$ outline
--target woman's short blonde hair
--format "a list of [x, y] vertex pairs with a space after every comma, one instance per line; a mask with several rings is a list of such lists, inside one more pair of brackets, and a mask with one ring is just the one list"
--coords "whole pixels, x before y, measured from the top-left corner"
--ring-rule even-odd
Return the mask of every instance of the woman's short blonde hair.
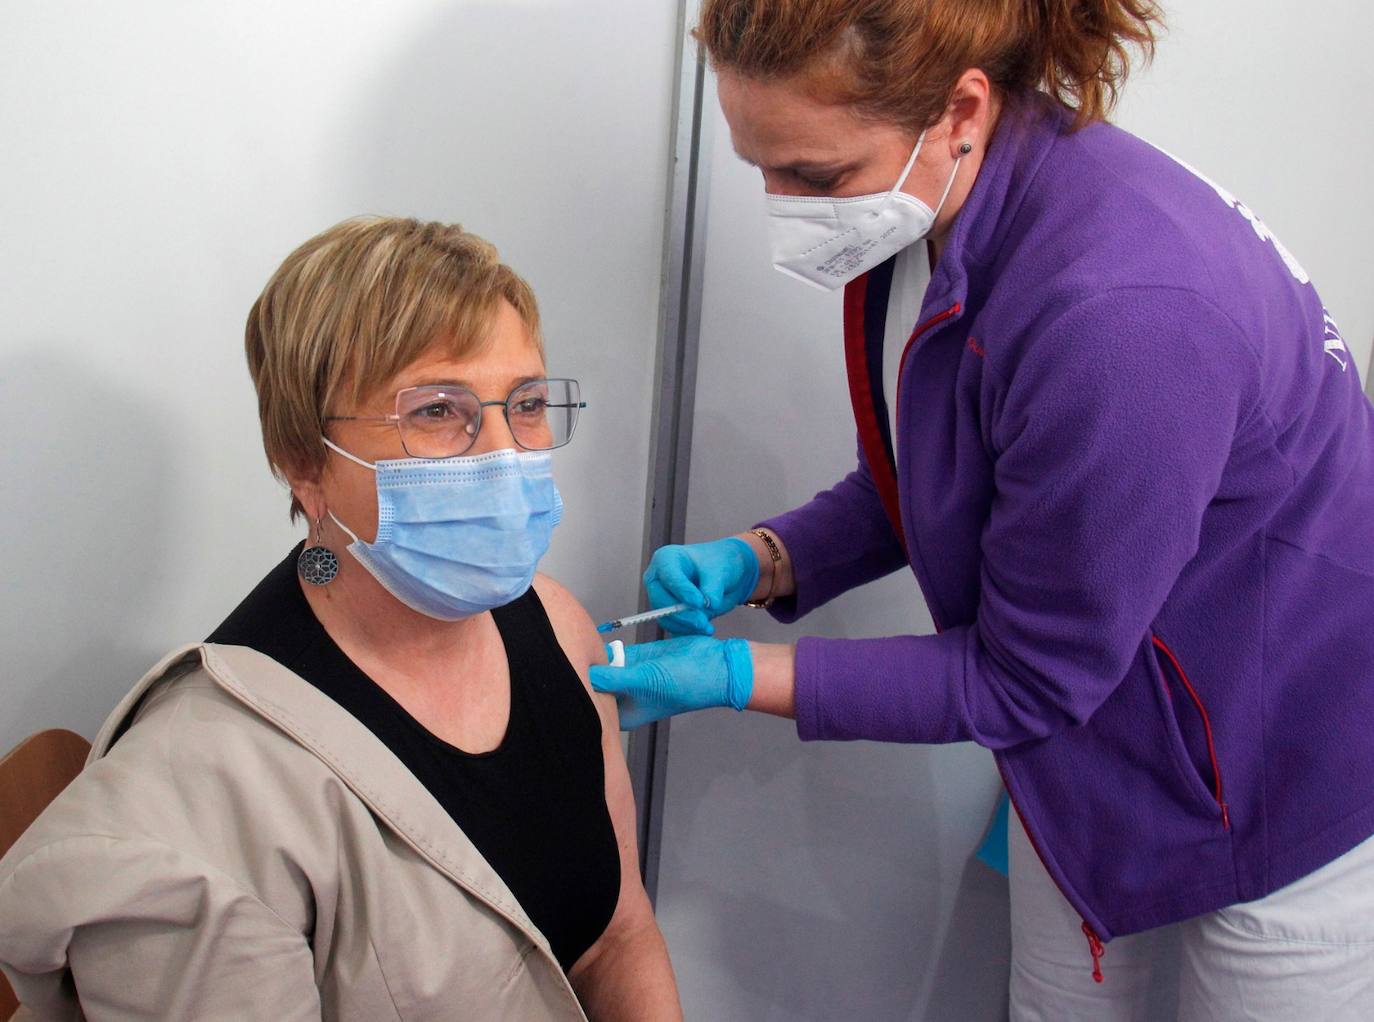
[[[341, 222], [307, 241], [290, 254], [269, 281], [248, 315], [245, 342], [248, 363], [257, 394], [263, 438], [268, 459], [277, 477], [316, 478], [327, 458], [322, 436], [327, 414], [339, 414], [341, 401], [354, 406], [435, 345], [443, 345], [454, 358], [465, 358], [481, 348], [502, 299], [511, 304], [528, 327], [534, 344], [543, 353], [537, 304], [529, 284], [501, 261], [493, 245], [456, 225], [397, 218], [359, 217]], [[293, 519], [304, 510], [293, 495], [291, 513]]]

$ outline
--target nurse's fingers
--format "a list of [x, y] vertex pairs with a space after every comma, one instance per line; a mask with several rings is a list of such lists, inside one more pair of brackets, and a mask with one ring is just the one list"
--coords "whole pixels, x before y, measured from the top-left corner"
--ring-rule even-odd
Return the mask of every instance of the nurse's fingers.
[[616, 696], [620, 729], [624, 731], [630, 731], [661, 719], [663, 714], [642, 703], [633, 696], [624, 694]]
[[[714, 633], [714, 628], [704, 610], [689, 610], [680, 612], [658, 620], [659, 625], [667, 632], [680, 635], [703, 634], [709, 635]], [[656, 580], [646, 581], [646, 591], [652, 607], [663, 607], [686, 601], [674, 598], [672, 594]]]
[[588, 676], [595, 691], [619, 695], [628, 689], [633, 679], [627, 679], [625, 668], [600, 665], [592, 665]]
[[591, 667], [590, 678], [593, 688], [599, 692], [612, 694], [616, 697], [620, 729], [628, 731], [652, 722], [661, 716], [635, 695], [634, 691], [640, 682], [640, 678], [624, 669], [595, 665]]
[[693, 610], [681, 612], [659, 620], [659, 624], [665, 632], [677, 636], [713, 636], [715, 632], [715, 626], [703, 611]]
[[709, 604], [700, 587], [697, 565], [680, 545], [661, 548], [655, 552], [642, 578], [651, 603], [654, 608], [680, 603], [686, 603], [697, 608], [704, 608]]

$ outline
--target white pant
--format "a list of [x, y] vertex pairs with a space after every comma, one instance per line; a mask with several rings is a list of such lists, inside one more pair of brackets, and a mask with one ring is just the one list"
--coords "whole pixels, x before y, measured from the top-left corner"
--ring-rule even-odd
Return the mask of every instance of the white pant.
[[1078, 916], [1052, 882], [1013, 811], [1008, 824], [1012, 937], [1011, 1022], [1268, 1022], [1374, 1022], [1374, 837], [1312, 874], [1260, 900], [1237, 905], [1176, 924], [1111, 940], [1102, 959], [1103, 984], [1094, 983], [1089, 947]]

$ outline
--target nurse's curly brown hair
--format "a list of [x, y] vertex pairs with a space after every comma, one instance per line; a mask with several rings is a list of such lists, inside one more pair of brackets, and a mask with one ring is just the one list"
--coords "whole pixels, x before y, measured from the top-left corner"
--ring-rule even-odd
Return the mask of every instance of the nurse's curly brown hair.
[[1014, 98], [1040, 89], [1074, 112], [1075, 128], [1107, 118], [1130, 71], [1132, 50], [1138, 48], [1148, 63], [1163, 25], [1162, 10], [1152, 0], [705, 0], [696, 34], [715, 67], [755, 78], [778, 79], [802, 75], [808, 88], [829, 101], [852, 104], [866, 115], [921, 131], [940, 121], [959, 76], [972, 67], [981, 69], [1004, 96]]

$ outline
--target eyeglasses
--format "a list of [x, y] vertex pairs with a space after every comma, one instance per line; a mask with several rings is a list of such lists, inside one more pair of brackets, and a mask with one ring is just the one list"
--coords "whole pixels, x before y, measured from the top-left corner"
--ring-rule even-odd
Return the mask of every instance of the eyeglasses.
[[375, 421], [395, 423], [405, 452], [414, 458], [439, 459], [461, 456], [473, 446], [480, 432], [484, 407], [501, 406], [514, 440], [523, 449], [535, 451], [551, 450], [567, 444], [572, 438], [581, 408], [585, 408], [576, 379], [536, 379], [517, 386], [504, 401], [481, 401], [474, 392], [462, 386], [426, 385], [403, 389], [396, 394], [395, 414], [380, 416], [327, 416], [325, 421]]

